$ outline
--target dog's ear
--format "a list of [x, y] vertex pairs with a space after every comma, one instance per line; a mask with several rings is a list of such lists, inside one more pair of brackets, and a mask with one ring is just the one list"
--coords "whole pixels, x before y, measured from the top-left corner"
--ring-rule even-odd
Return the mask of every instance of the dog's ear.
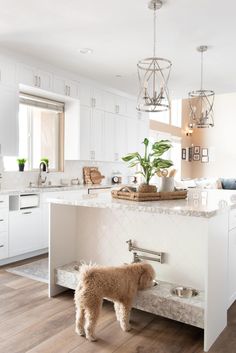
[[151, 280], [151, 276], [149, 274], [146, 270], [143, 270], [140, 276], [139, 281], [139, 285], [138, 283], [139, 289], [144, 289], [148, 287]]
[[138, 284], [138, 287], [140, 290], [151, 287], [152, 286], [152, 282], [154, 278], [154, 272], [153, 268], [149, 266], [144, 266], [146, 267], [143, 267], [141, 272]]

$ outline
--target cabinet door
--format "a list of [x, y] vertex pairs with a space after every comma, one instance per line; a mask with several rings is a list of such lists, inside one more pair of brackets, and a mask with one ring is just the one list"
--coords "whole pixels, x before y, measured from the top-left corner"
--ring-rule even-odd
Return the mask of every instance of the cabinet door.
[[86, 106], [81, 106], [80, 113], [80, 159], [83, 160], [88, 160], [92, 157], [90, 145], [90, 133], [91, 113], [91, 108], [90, 108]]
[[121, 115], [125, 115], [127, 114], [126, 99], [123, 97], [119, 96], [115, 96], [115, 112]]
[[0, 85], [0, 139], [1, 151], [2, 155], [9, 156], [18, 156], [18, 128], [19, 130], [18, 121], [19, 97], [18, 89]]
[[104, 100], [103, 91], [97, 88], [93, 88], [91, 94], [92, 104], [93, 108], [104, 110]]
[[127, 138], [127, 153], [131, 153], [139, 151], [138, 150], [138, 122], [136, 119], [126, 118], [126, 122]]
[[24, 65], [20, 65], [18, 68], [18, 80], [19, 84], [23, 84], [25, 85], [37, 87], [38, 85], [37, 75], [36, 74], [34, 68]]
[[137, 119], [137, 115], [138, 116], [136, 108], [137, 102], [138, 101], [134, 100], [127, 99], [126, 102], [126, 106], [127, 110], [126, 115], [132, 118]]
[[105, 113], [104, 115], [103, 132], [103, 161], [114, 161], [115, 157], [114, 135], [115, 129], [115, 118], [114, 114], [109, 113]]
[[78, 98], [78, 86], [77, 82], [73, 81], [66, 81], [65, 86], [66, 84], [66, 95], [72, 98]]
[[36, 77], [37, 75], [37, 87], [44, 90], [50, 91], [52, 88], [52, 75], [49, 73], [41, 70], [37, 70]]
[[42, 224], [41, 209], [28, 209], [30, 210], [14, 211], [9, 212], [9, 256], [15, 256], [43, 248], [42, 243]]
[[0, 232], [0, 260], [8, 257], [8, 231], [4, 231], [6, 232]]
[[1, 84], [9, 86], [16, 86], [16, 65], [13, 63], [9, 62], [5, 60], [0, 59], [0, 84]]
[[91, 97], [91, 90], [90, 86], [89, 86], [85, 84], [80, 84], [79, 95], [80, 104], [84, 106], [90, 107], [92, 106]]
[[122, 116], [118, 115], [116, 115], [115, 118], [115, 153], [114, 157], [115, 161], [121, 161], [124, 156], [126, 155], [127, 149], [127, 140], [126, 135], [127, 137], [126, 124], [126, 118]]
[[138, 151], [139, 153], [143, 153], [144, 149], [142, 142], [143, 142], [144, 138], [149, 138], [149, 120], [147, 119], [138, 119], [138, 140], [137, 138], [138, 147], [137, 145]]
[[115, 103], [116, 105], [115, 99], [115, 95], [109, 92], [104, 92], [104, 110], [107, 112], [112, 113], [116, 113], [115, 108]]
[[[80, 153], [81, 137], [83, 140], [84, 136], [81, 134], [80, 138], [80, 116], [85, 114], [83, 108], [81, 112], [79, 101], [73, 100], [67, 100], [65, 104], [65, 145], [64, 149], [65, 153], [65, 160], [80, 160]], [[82, 125], [84, 123], [82, 120]], [[83, 133], [86, 134], [86, 131]]]
[[103, 122], [104, 112], [100, 110], [94, 109], [93, 108], [90, 117], [90, 152], [90, 159], [93, 159], [97, 161], [102, 161], [103, 159]]
[[229, 249], [228, 253], [229, 275], [229, 298], [230, 306], [236, 298], [236, 228], [235, 228], [230, 231], [229, 232]]
[[53, 92], [54, 92], [61, 95], [65, 96], [66, 95], [66, 91], [65, 80], [64, 78], [59, 78], [61, 77], [54, 76], [53, 83]]

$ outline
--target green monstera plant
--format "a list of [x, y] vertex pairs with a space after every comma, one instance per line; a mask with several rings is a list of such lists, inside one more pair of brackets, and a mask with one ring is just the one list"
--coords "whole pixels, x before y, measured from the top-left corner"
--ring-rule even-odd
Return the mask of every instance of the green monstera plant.
[[159, 171], [163, 169], [171, 167], [174, 163], [170, 160], [159, 158], [172, 147], [170, 141], [166, 140], [161, 140], [156, 142], [150, 146], [149, 140], [146, 137], [143, 142], [144, 146], [145, 146], [144, 151], [144, 156], [142, 157], [138, 152], [130, 153], [121, 159], [128, 163], [130, 168], [140, 165], [141, 169], [138, 173], [142, 175], [145, 180], [145, 184], [149, 185], [151, 178]]

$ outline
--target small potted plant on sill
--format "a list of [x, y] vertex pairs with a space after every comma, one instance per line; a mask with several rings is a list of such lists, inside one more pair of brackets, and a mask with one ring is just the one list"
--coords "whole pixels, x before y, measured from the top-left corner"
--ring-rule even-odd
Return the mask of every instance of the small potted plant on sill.
[[156, 185], [150, 185], [150, 181], [153, 176], [158, 172], [164, 169], [171, 167], [174, 163], [170, 160], [159, 158], [172, 147], [170, 141], [166, 140], [161, 140], [156, 142], [149, 148], [150, 143], [146, 137], [143, 142], [145, 147], [144, 154], [143, 158], [138, 152], [131, 153], [121, 159], [124, 161], [129, 163], [129, 167], [133, 167], [140, 166], [141, 170], [137, 173], [143, 175], [145, 182], [141, 184], [138, 189], [139, 192], [156, 192], [157, 190]]
[[[43, 166], [43, 171], [46, 172], [46, 171], [49, 167], [49, 159], [47, 158], [41, 158], [40, 162], [44, 162], [46, 164], [46, 165], [44, 165]], [[47, 164], [47, 168], [46, 167], [46, 166]]]
[[25, 163], [26, 163], [26, 159], [22, 158], [23, 159], [17, 159], [18, 164], [19, 168], [19, 171], [22, 172], [24, 171]]

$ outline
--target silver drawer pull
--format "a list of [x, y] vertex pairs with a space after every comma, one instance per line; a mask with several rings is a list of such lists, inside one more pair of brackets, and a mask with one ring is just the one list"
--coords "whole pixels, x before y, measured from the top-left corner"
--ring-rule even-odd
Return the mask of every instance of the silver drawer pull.
[[31, 214], [33, 213], [29, 211], [27, 212], [22, 212], [22, 214]]
[[0, 219], [0, 222], [3, 222], [4, 220], [5, 219]]
[[1, 248], [3, 248], [5, 246], [1, 244], [0, 247]]
[[4, 200], [0, 200], [0, 203], [4, 203]]

